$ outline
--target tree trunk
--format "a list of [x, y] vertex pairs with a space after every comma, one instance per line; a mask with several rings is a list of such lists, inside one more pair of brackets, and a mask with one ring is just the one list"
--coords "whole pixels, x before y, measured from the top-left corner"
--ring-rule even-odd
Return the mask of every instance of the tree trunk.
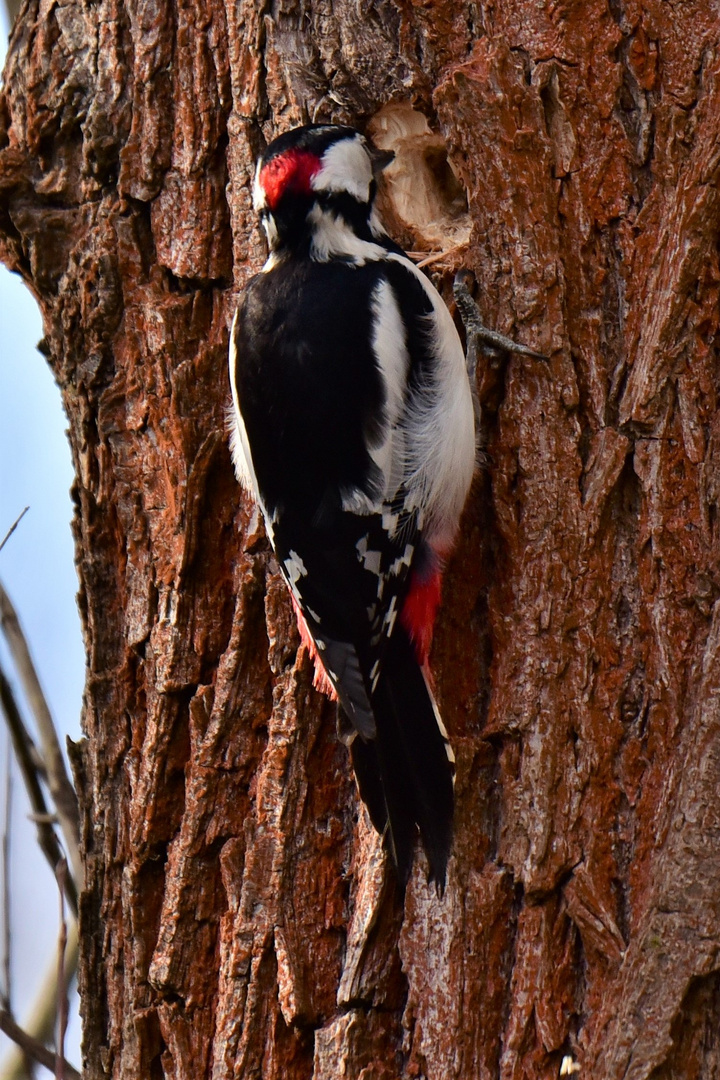
[[[32, 287], [45, 317], [45, 348], [63, 393], [77, 477], [75, 530], [88, 658], [83, 744], [76, 754], [87, 879], [81, 902], [81, 987], [87, 1078], [351, 1080], [543, 1080], [575, 1068], [592, 1080], [707, 1080], [720, 1077], [720, 646], [718, 349], [720, 56], [715, 8], [703, 3], [474, 4], [447, 0], [256, 4], [250, 0], [26, 0], [13, 36], [0, 115], [1, 255]], [[454, 269], [471, 269], [484, 322], [550, 355], [550, 364], [518, 357], [480, 365], [484, 457], [448, 576], [433, 656], [439, 698], [458, 759], [456, 837], [445, 896], [427, 887], [420, 855], [403, 905], [354, 789], [345, 748], [335, 740], [333, 708], [319, 695], [257, 513], [235, 485], [226, 441], [226, 350], [235, 292], [264, 258], [251, 207], [252, 162], [265, 140], [307, 119], [352, 123], [398, 151], [384, 206], [395, 236], [413, 251], [447, 251], [429, 270], [448, 299]]]

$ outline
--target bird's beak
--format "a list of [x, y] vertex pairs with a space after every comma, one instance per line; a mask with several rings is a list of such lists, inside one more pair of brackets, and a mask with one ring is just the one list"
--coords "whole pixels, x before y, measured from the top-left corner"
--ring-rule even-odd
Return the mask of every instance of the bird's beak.
[[372, 162], [373, 174], [377, 178], [381, 172], [391, 164], [395, 157], [394, 151], [388, 150], [381, 150], [368, 143], [368, 148]]

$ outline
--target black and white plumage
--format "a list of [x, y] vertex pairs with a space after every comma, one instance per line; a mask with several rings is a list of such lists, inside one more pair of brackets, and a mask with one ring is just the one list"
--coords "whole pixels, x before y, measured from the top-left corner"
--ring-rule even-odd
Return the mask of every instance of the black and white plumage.
[[326, 124], [295, 129], [273, 141], [258, 162], [253, 198], [268, 239], [270, 255], [262, 271], [249, 281], [240, 300], [231, 333], [230, 370], [234, 409], [233, 453], [237, 476], [263, 509], [268, 534], [294, 601], [302, 635], [315, 654], [318, 684], [339, 701], [339, 729], [349, 748], [360, 792], [405, 884], [410, 872], [418, 828], [433, 879], [444, 885], [452, 835], [454, 759], [428, 681], [427, 660], [444, 559], [451, 549], [475, 465], [474, 413], [462, 346], [450, 315], [437, 291], [384, 231], [373, 204], [381, 155], [354, 129]]

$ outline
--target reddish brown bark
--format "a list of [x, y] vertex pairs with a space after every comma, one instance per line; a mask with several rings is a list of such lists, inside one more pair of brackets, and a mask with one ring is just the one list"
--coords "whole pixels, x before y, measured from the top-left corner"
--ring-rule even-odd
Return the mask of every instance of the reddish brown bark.
[[[593, 1080], [697, 1080], [720, 1076], [720, 648], [718, 524], [720, 445], [717, 392], [720, 69], [715, 12], [705, 3], [472, 4], [443, 1], [325, 5], [101, 0], [92, 6], [28, 0], [13, 37], [0, 122], [1, 254], [32, 286], [44, 313], [47, 351], [64, 396], [77, 475], [76, 539], [89, 658], [80, 785], [88, 882], [81, 903], [86, 1076], [188, 1078], [552, 1078], [569, 1054]], [[519, 358], [480, 371], [485, 456], [448, 578], [434, 654], [439, 696], [457, 755], [457, 838], [444, 899], [427, 889], [419, 860], [402, 910], [354, 790], [344, 749], [334, 739], [332, 709], [317, 695], [259, 519], [235, 486], [225, 439], [225, 353], [234, 292], [263, 259], [249, 199], [253, 155], [263, 139], [310, 117], [365, 126], [400, 150], [385, 208], [400, 241], [417, 250], [458, 247], [430, 271], [447, 295], [453, 269], [471, 268], [485, 322], [550, 354], [550, 365]]]

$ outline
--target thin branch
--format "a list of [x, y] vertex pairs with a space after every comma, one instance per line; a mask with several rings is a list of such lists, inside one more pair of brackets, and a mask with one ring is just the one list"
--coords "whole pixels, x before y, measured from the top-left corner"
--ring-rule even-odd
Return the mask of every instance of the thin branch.
[[[13, 1018], [12, 995], [12, 958], [11, 913], [10, 854], [12, 830], [12, 747], [10, 734], [7, 730], [5, 750], [4, 807], [2, 841], [2, 881], [3, 903], [2, 925], [3, 931], [3, 955], [4, 985], [0, 1006]], [[21, 1057], [25, 1068], [26, 1080], [33, 1080], [35, 1074], [34, 1061], [24, 1052]]]
[[5, 798], [2, 843], [3, 924], [3, 947], [4, 985], [2, 1005], [8, 1012], [12, 1012], [11, 977], [11, 938], [10, 915], [10, 850], [12, 799], [11, 748], [9, 731], [6, 740], [5, 785]]
[[[37, 1041], [43, 1044], [52, 1040], [57, 1009], [57, 961], [55, 956], [44, 974], [33, 1006], [25, 1018], [23, 1024], [23, 1029]], [[0, 1065], [0, 1080], [28, 1080], [26, 1057], [16, 1045], [8, 1049]], [[65, 959], [66, 982], [69, 984], [76, 972], [78, 959], [78, 931], [76, 922], [70, 922], [68, 926], [68, 942]], [[66, 1072], [65, 1080], [69, 1080], [70, 1074]]]
[[[5, 1009], [0, 1009], [0, 1030], [19, 1046], [25, 1054], [52, 1072], [55, 1070], [56, 1054], [19, 1026]], [[64, 1080], [82, 1080], [81, 1074], [67, 1061], [63, 1058]]]
[[26, 506], [12, 525], [5, 535], [0, 545], [0, 552], [2, 550], [24, 516], [29, 511], [29, 506]]
[[37, 726], [47, 778], [48, 787], [57, 812], [77, 891], [82, 888], [83, 872], [79, 849], [79, 820], [77, 799], [73, 785], [68, 775], [54, 723], [33, 662], [27, 642], [15, 610], [4, 588], [0, 582], [0, 622]]
[[[45, 801], [35, 760], [36, 752], [31, 738], [23, 722], [10, 685], [4, 673], [0, 667], [0, 707], [4, 713], [33, 813], [40, 816], [41, 820], [36, 825], [39, 845], [46, 857], [54, 874], [57, 866], [64, 856], [56, 835], [51, 825], [42, 822], [42, 818], [48, 814], [48, 808]], [[72, 877], [68, 873], [66, 883], [66, 897], [73, 913], [77, 918], [77, 892]]]
[[63, 859], [57, 868], [56, 874], [59, 890], [59, 914], [60, 918], [58, 942], [57, 1019], [57, 1028], [55, 1044], [55, 1074], [56, 1080], [66, 1080], [64, 1051], [69, 1009], [68, 1003], [65, 966], [65, 955], [67, 944], [67, 923], [65, 918], [64, 895], [68, 873], [67, 861]]

